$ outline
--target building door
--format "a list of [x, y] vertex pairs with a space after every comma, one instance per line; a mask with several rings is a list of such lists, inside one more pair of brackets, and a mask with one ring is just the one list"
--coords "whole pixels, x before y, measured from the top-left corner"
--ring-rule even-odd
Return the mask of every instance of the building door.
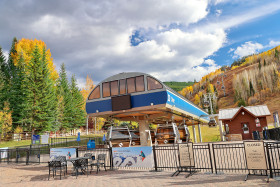
[[252, 139], [251, 133], [249, 127], [249, 123], [247, 122], [245, 123], [241, 123], [242, 135], [242, 139], [245, 140]]

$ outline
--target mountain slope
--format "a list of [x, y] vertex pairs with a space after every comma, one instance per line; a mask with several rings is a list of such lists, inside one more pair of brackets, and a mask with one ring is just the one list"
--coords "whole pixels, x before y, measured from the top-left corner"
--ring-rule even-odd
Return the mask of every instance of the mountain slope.
[[[191, 86], [186, 87], [178, 92], [194, 102], [204, 108], [204, 95], [207, 93], [216, 93], [218, 99], [213, 99], [214, 107], [214, 112], [218, 113], [219, 108], [220, 109], [235, 107], [242, 105], [255, 105], [266, 104], [272, 113], [277, 110], [280, 112], [280, 75], [279, 71], [280, 67], [280, 45], [270, 50], [261, 53], [248, 56], [234, 62], [230, 68], [225, 66], [205, 76], [197, 83]], [[273, 123], [273, 116], [268, 118], [268, 123]], [[225, 96], [223, 95], [225, 90]]]

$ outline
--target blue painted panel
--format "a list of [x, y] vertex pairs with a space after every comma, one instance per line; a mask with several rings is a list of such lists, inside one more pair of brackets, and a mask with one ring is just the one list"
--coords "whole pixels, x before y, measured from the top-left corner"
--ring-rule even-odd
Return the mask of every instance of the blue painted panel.
[[137, 95], [131, 97], [132, 108], [138, 107], [149, 106], [153, 103], [153, 105], [164, 104], [167, 102], [167, 92], [165, 91], [160, 91], [162, 92], [157, 92], [145, 94]]
[[88, 114], [92, 113], [96, 113], [96, 109], [97, 110], [100, 112], [111, 111], [112, 109], [111, 99], [109, 97], [108, 100], [104, 100], [100, 101], [90, 102], [86, 103], [86, 111]]
[[[152, 105], [165, 104], [167, 101], [167, 92], [165, 91], [160, 91], [162, 92], [158, 92], [143, 94], [131, 96], [131, 100], [132, 108], [147, 106], [150, 106], [152, 102], [154, 104]], [[98, 112], [112, 111], [112, 105], [111, 100], [109, 97], [108, 100], [106, 100], [91, 102], [86, 103], [86, 109], [87, 113], [96, 113], [96, 110], [100, 111]]]
[[[196, 107], [179, 97], [172, 93], [168, 91], [168, 93], [167, 91], [168, 97], [167, 104], [174, 106], [182, 110], [186, 111], [199, 117], [202, 115], [208, 115], [207, 113]], [[208, 117], [200, 117], [206, 119], [208, 120]]]

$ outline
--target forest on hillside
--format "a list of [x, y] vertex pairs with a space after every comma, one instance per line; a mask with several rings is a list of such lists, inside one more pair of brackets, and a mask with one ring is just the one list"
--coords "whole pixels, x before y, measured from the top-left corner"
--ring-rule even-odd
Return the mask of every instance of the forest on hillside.
[[277, 97], [280, 92], [280, 46], [279, 46], [264, 52], [243, 57], [233, 62], [231, 66], [224, 66], [207, 75], [202, 77], [200, 81], [184, 88], [179, 93], [181, 94], [203, 108], [208, 109], [208, 107], [204, 107], [205, 95], [209, 93], [216, 96], [211, 98], [213, 105], [214, 113], [216, 113], [220, 107], [231, 107], [262, 104], [272, 97]]

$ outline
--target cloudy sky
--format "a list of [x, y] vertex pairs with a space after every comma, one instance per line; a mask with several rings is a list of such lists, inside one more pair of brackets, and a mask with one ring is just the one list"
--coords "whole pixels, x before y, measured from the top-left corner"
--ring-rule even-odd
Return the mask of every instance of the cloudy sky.
[[43, 40], [51, 51], [57, 69], [64, 62], [70, 76], [73, 72], [78, 79], [79, 86], [83, 86], [87, 74], [91, 76], [96, 84], [109, 76], [122, 72], [138, 71], [151, 74], [163, 81], [187, 81], [198, 80], [204, 75], [224, 65], [229, 65], [235, 60], [245, 55], [263, 51], [280, 44], [280, 1], [246, 0], [134, 0], [47, 0], [0, 0], [0, 44], [5, 52], [9, 51], [13, 37], [34, 39], [34, 38]]

